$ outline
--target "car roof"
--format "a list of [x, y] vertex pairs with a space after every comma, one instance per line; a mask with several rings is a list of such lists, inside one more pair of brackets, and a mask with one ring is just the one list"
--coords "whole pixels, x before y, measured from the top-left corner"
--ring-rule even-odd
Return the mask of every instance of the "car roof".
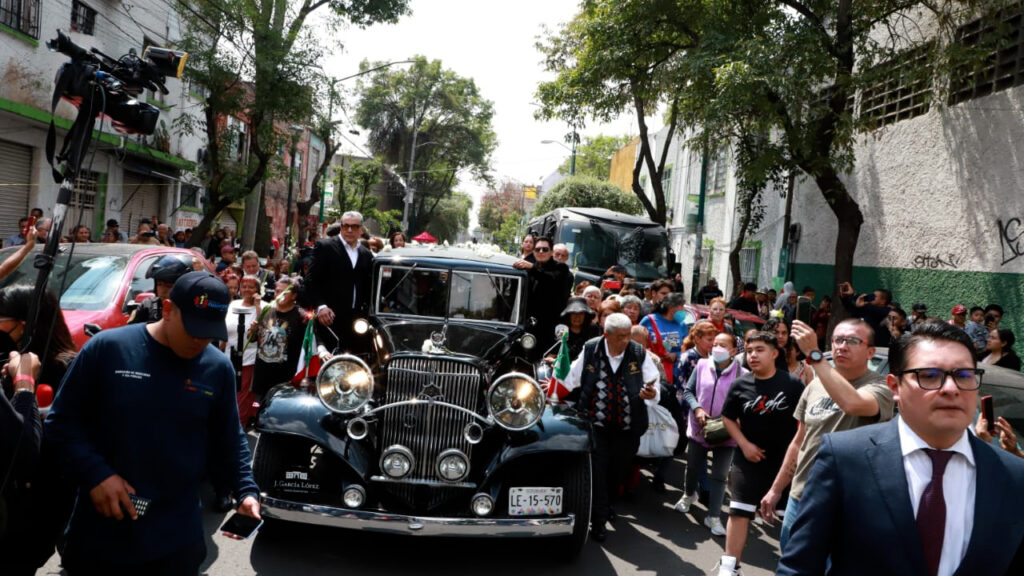
[[605, 208], [590, 208], [567, 207], [560, 209], [566, 212], [581, 216], [618, 224], [632, 225], [655, 228], [660, 227], [660, 225], [642, 217], [618, 213]]
[[[1010, 387], [1024, 390], [1024, 373], [1004, 367], [983, 364], [978, 365], [986, 371], [982, 379], [982, 385], [992, 385]], [[875, 356], [884, 358], [886, 367], [888, 367], [888, 347], [876, 347]], [[831, 350], [825, 353], [826, 358], [831, 359]]]
[[[147, 251], [151, 252], [190, 253], [197, 256], [202, 257], [200, 253], [194, 250], [174, 247], [140, 244], [114, 243], [70, 243], [61, 243], [58, 248], [58, 254], [67, 254], [73, 246], [76, 254], [94, 255], [98, 256], [105, 255], [133, 255]], [[6, 253], [16, 251], [20, 247], [9, 247], [3, 249], [0, 253]], [[38, 244], [32, 252], [42, 251], [43, 247]]]

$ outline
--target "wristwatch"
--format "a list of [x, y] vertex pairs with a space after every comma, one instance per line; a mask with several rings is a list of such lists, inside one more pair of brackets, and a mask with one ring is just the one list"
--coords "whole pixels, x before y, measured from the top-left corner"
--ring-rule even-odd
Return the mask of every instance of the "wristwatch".
[[811, 352], [807, 357], [807, 362], [811, 364], [815, 364], [822, 361], [824, 357], [821, 351], [816, 349]]

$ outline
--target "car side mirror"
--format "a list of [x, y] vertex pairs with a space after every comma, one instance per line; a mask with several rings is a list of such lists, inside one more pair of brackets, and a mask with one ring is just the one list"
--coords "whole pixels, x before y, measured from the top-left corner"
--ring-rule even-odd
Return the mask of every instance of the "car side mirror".
[[102, 331], [102, 327], [97, 324], [93, 323], [87, 323], [83, 325], [83, 330], [86, 336], [92, 337]]
[[135, 296], [133, 303], [140, 304], [147, 299], [155, 296], [155, 293], [151, 292], [142, 292]]

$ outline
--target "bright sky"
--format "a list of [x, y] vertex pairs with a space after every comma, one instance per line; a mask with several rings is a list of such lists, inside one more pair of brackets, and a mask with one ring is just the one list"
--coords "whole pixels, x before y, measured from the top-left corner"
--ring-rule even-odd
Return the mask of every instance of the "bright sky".
[[[497, 179], [510, 178], [527, 185], [539, 185], [570, 153], [557, 144], [541, 144], [542, 140], [563, 141], [568, 130], [563, 122], [541, 122], [534, 119], [534, 96], [538, 83], [551, 77], [543, 68], [541, 55], [534, 46], [545, 25], [554, 30], [578, 11], [577, 0], [521, 0], [517, 1], [469, 0], [411, 0], [412, 15], [391, 26], [374, 26], [365, 30], [351, 29], [343, 33], [344, 52], [328, 61], [327, 71], [338, 78], [357, 73], [360, 61], [401, 61], [415, 55], [441, 60], [443, 66], [461, 76], [474, 79], [483, 97], [494, 102], [495, 112], [493, 123], [499, 142], [493, 157], [494, 174]], [[608, 125], [588, 125], [580, 136], [633, 134], [636, 130], [634, 119], [627, 115]], [[460, 186], [478, 200], [483, 191], [478, 185], [466, 181]], [[344, 152], [358, 152], [354, 146], [346, 144]], [[363, 141], [359, 137], [349, 136], [362, 147]], [[348, 89], [355, 86], [355, 79], [346, 82]]]

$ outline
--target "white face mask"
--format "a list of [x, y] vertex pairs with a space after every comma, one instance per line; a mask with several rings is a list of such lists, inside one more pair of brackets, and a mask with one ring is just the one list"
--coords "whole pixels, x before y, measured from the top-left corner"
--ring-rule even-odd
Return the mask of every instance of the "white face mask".
[[728, 349], [721, 346], [714, 346], [711, 353], [712, 359], [717, 363], [723, 363], [730, 359], [731, 357], [730, 351]]

